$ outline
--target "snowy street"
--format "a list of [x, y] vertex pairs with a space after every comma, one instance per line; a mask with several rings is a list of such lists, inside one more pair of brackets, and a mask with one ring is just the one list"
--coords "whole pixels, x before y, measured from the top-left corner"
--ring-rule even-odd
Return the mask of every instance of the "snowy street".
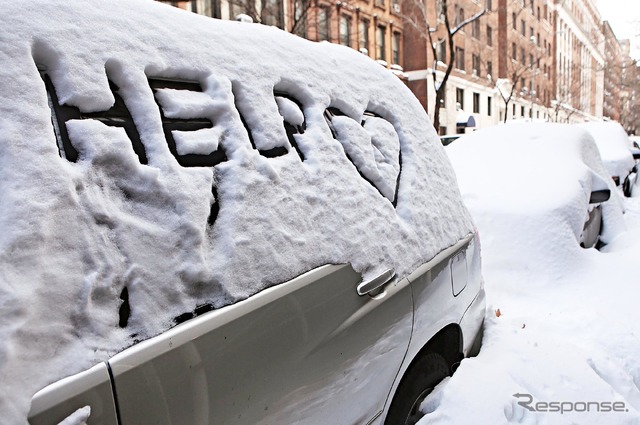
[[[515, 423], [534, 424], [640, 424], [640, 365], [637, 360], [640, 350], [640, 322], [638, 268], [640, 256], [640, 198], [624, 198], [626, 231], [599, 252], [594, 249], [584, 250], [577, 248], [561, 259], [551, 247], [561, 239], [548, 241], [548, 246], [531, 245], [520, 251], [529, 256], [530, 269], [514, 269], [507, 260], [512, 253], [494, 250], [497, 241], [490, 237], [483, 238], [483, 271], [487, 296], [487, 310], [483, 347], [478, 357], [464, 360], [452, 378], [445, 381], [423, 404], [423, 409], [430, 412], [419, 424], [460, 424], [464, 423], [495, 424]], [[479, 223], [481, 236], [488, 236]]]

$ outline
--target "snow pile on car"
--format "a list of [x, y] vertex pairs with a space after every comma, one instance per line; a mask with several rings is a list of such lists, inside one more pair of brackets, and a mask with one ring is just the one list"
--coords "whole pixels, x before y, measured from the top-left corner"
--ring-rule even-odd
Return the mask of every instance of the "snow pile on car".
[[[349, 263], [366, 277], [391, 266], [402, 277], [473, 230], [471, 219], [461, 200], [453, 172], [426, 114], [401, 81], [369, 58], [345, 47], [307, 41], [267, 26], [211, 20], [150, 1], [135, 0], [53, 2], [40, 0], [26, 3], [2, 1], [0, 41], [0, 273], [0, 412], [9, 423], [23, 422], [33, 393], [51, 382], [87, 368], [138, 340], [153, 336], [174, 325], [175, 318], [204, 304], [219, 308], [327, 263]], [[132, 138], [123, 128], [108, 126], [91, 117], [111, 108], [122, 97], [138, 132], [141, 145], [132, 146]], [[187, 120], [206, 117], [213, 125], [196, 131], [163, 131], [163, 120]], [[56, 96], [59, 103], [80, 109], [84, 119], [68, 119], [63, 126], [52, 125], [52, 108]], [[57, 143], [65, 129], [78, 158], [74, 162]], [[338, 112], [339, 129], [333, 135], [325, 117], [328, 108]], [[181, 88], [162, 85], [172, 80], [198, 82]], [[47, 92], [39, 70], [49, 79], [54, 90]], [[354, 135], [354, 146], [342, 138], [343, 134]]]
[[610, 242], [625, 229], [621, 202], [611, 178], [603, 166], [593, 139], [587, 132], [576, 126], [547, 123], [519, 123], [493, 127], [466, 135], [445, 148], [455, 168], [463, 198], [480, 230], [483, 243], [496, 252], [490, 257], [515, 269], [522, 267], [542, 273], [560, 273], [572, 264], [582, 261], [582, 250], [579, 246], [579, 238], [586, 220], [590, 195], [593, 190], [610, 189], [612, 198], [603, 205], [603, 242]]
[[634, 165], [634, 161], [630, 151], [631, 143], [627, 134], [619, 123], [610, 121], [612, 122], [590, 122], [578, 124], [579, 126], [587, 130], [593, 137], [599, 150], [604, 165], [610, 176], [618, 176], [622, 182]]

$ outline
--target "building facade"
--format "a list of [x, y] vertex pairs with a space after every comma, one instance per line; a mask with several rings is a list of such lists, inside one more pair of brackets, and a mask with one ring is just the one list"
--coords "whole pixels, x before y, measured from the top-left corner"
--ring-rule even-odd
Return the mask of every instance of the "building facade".
[[604, 107], [604, 95], [605, 39], [602, 29], [602, 21], [599, 13], [592, 0], [555, 0], [556, 18], [555, 32], [556, 50], [556, 90], [553, 105], [554, 121], [571, 122], [578, 122], [598, 120], [603, 119]]
[[640, 115], [638, 85], [639, 72], [635, 61], [630, 60], [629, 43], [617, 40], [610, 24], [603, 22], [593, 0], [190, 0], [164, 2], [197, 13], [223, 19], [236, 19], [240, 15], [247, 15], [254, 22], [275, 26], [311, 40], [343, 44], [368, 55], [403, 78], [431, 117], [435, 117], [436, 91], [440, 89], [438, 130], [440, 134], [460, 133], [514, 119], [528, 119], [561, 122], [577, 122], [606, 119], [620, 121], [629, 132], [634, 132]]
[[385, 66], [401, 73], [403, 58], [403, 16], [399, 0], [347, 0], [341, 1], [319, 0], [211, 0], [161, 1], [183, 9], [215, 18], [228, 19], [235, 19], [240, 15], [246, 15], [254, 22], [274, 26], [314, 41], [325, 41], [345, 45], [364, 53]]
[[616, 37], [614, 32], [609, 23], [605, 21], [602, 25], [602, 30], [605, 44], [604, 55], [606, 65], [604, 68], [604, 89], [603, 112], [604, 117], [608, 119], [620, 122], [622, 114], [622, 101], [624, 89], [622, 86], [623, 74], [626, 63], [624, 59], [624, 52], [622, 44]]
[[[549, 0], [447, 0], [446, 5], [451, 28], [470, 20], [461, 30], [453, 35], [454, 67], [446, 83], [445, 100], [441, 105], [439, 134], [448, 134], [470, 131], [462, 125], [465, 117], [472, 117], [476, 127], [486, 127], [510, 119], [549, 119], [549, 108], [554, 97], [554, 49], [553, 32], [554, 10]], [[451, 55], [441, 7], [444, 0], [439, 0], [431, 12], [427, 14], [431, 37], [425, 36], [425, 30], [415, 26], [406, 29], [405, 70], [411, 88], [430, 114], [433, 115], [435, 91], [442, 81]]]

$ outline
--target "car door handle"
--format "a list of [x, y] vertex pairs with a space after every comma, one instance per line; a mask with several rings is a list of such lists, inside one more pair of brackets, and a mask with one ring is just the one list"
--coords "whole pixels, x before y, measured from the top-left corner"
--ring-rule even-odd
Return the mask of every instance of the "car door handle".
[[395, 275], [395, 269], [387, 269], [375, 278], [365, 281], [361, 282], [357, 287], [357, 293], [361, 296], [369, 293], [381, 287], [390, 281]]

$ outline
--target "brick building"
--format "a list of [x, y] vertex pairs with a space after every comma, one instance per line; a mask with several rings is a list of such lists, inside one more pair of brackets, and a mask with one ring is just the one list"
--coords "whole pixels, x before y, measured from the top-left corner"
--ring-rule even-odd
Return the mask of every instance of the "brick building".
[[188, 1], [162, 1], [177, 7], [207, 16], [224, 19], [234, 19], [241, 14], [248, 15], [255, 22], [272, 25], [314, 41], [327, 41], [345, 45], [365, 53], [385, 66], [401, 71], [403, 56], [403, 20], [399, 0], [346, 0], [342, 1], [318, 0], [192, 0]]
[[[191, 0], [163, 2], [204, 15], [225, 19], [235, 19], [238, 14], [248, 15], [256, 22], [275, 26], [312, 40], [339, 43], [360, 51], [401, 75], [433, 119], [437, 89], [442, 86], [448, 65], [452, 66], [440, 105], [440, 135], [470, 131], [469, 124], [478, 128], [490, 126], [509, 119], [535, 119], [564, 122], [578, 122], [605, 118], [619, 120], [630, 131], [634, 131], [640, 112], [636, 105], [640, 100], [636, 82], [640, 75], [634, 61], [629, 58], [629, 44], [618, 40], [608, 23], [603, 23], [593, 0]], [[450, 41], [445, 26], [444, 11], [446, 7], [450, 30], [464, 24]]]
[[624, 89], [622, 85], [623, 74], [626, 63], [622, 44], [616, 37], [614, 32], [609, 23], [605, 21], [602, 26], [602, 30], [605, 44], [604, 55], [606, 65], [604, 69], [604, 91], [603, 116], [615, 121], [620, 121], [622, 109], [622, 101]]

